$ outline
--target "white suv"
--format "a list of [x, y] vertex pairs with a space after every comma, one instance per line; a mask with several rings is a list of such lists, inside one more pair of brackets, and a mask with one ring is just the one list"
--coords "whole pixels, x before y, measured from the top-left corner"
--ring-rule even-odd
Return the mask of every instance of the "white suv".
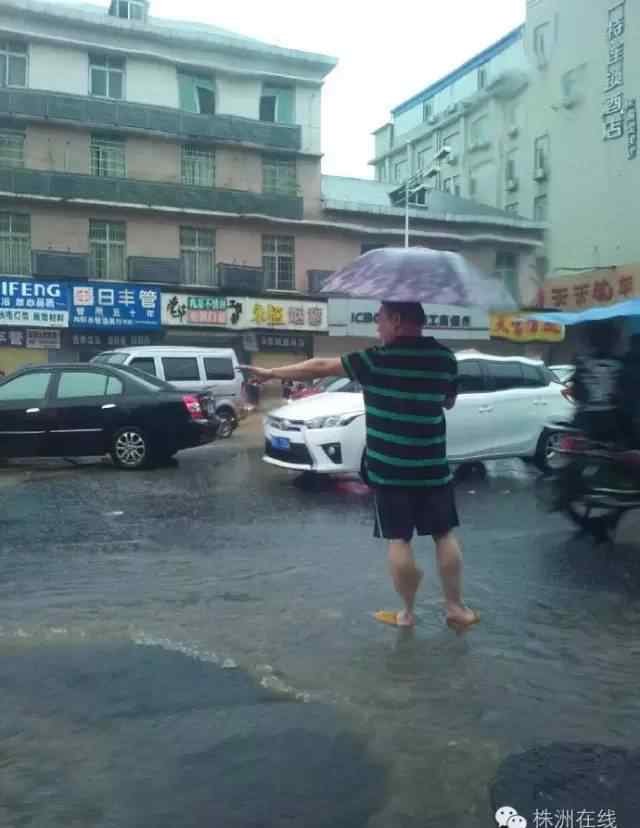
[[[446, 412], [448, 457], [454, 463], [514, 457], [531, 458], [544, 470], [548, 469], [554, 455], [556, 434], [547, 424], [573, 418], [573, 406], [562, 393], [564, 387], [543, 363], [519, 357], [497, 357], [474, 352], [456, 353], [459, 371], [458, 398], [453, 409]], [[322, 474], [364, 472], [366, 431], [362, 393], [322, 393], [296, 401], [273, 411], [265, 418], [265, 462], [287, 469]]]

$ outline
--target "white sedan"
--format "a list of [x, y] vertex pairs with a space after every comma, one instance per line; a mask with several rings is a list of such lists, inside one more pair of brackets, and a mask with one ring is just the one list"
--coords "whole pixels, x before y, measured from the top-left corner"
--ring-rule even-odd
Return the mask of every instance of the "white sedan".
[[[549, 423], [572, 420], [574, 406], [562, 393], [564, 387], [541, 362], [518, 357], [501, 358], [473, 352], [457, 353], [459, 372], [459, 394], [454, 408], [446, 413], [448, 454], [452, 463], [515, 457], [534, 459], [541, 469], [547, 469], [553, 461], [557, 437]], [[322, 474], [364, 473], [366, 433], [363, 394], [342, 392], [321, 394], [297, 401], [272, 411], [265, 419], [265, 462], [284, 469]]]

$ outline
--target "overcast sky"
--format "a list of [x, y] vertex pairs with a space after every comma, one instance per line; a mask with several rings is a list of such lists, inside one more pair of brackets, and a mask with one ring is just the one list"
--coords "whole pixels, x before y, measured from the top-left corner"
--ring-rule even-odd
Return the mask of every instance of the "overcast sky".
[[372, 169], [367, 165], [373, 154], [372, 131], [388, 121], [390, 109], [444, 75], [524, 21], [527, 0], [397, 0], [377, 6], [368, 0], [226, 0], [151, 0], [151, 15], [198, 20], [278, 45], [330, 55], [338, 59], [338, 65], [325, 82], [323, 97], [323, 171], [329, 174], [372, 177]]

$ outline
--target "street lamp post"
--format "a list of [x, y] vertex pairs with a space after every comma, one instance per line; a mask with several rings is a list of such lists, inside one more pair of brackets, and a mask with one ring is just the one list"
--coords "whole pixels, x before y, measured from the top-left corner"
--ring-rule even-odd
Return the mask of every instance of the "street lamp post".
[[[404, 243], [405, 249], [409, 247], [409, 195], [422, 189], [422, 181], [436, 177], [440, 172], [440, 168], [439, 164], [453, 152], [450, 147], [445, 145], [434, 156], [431, 164], [428, 169], [419, 171], [412, 176], [407, 176], [404, 186], [405, 216]], [[407, 144], [407, 165], [409, 168], [410, 158], [409, 144]]]

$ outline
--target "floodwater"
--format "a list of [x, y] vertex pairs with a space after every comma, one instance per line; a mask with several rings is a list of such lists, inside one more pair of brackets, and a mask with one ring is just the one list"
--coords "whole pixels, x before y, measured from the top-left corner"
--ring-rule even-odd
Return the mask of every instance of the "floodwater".
[[482, 624], [462, 638], [446, 629], [431, 547], [422, 540], [417, 551], [427, 570], [415, 631], [400, 631], [374, 623], [372, 612], [399, 606], [388, 579], [383, 544], [373, 539], [370, 495], [362, 485], [348, 481], [308, 487], [261, 462], [260, 435], [244, 425], [230, 440], [182, 455], [176, 466], [137, 474], [119, 473], [106, 464], [33, 464], [0, 472], [4, 512], [0, 550], [0, 646], [3, 713], [0, 729], [0, 826], [192, 826], [323, 825], [380, 828], [485, 828], [493, 823], [487, 790], [500, 763], [512, 753], [567, 740], [637, 748], [640, 729], [639, 665], [640, 569], [632, 552], [601, 547], [575, 536], [561, 517], [542, 514], [535, 505], [536, 473], [518, 462], [491, 466], [486, 477], [471, 474], [458, 482], [467, 602], [481, 612]]

